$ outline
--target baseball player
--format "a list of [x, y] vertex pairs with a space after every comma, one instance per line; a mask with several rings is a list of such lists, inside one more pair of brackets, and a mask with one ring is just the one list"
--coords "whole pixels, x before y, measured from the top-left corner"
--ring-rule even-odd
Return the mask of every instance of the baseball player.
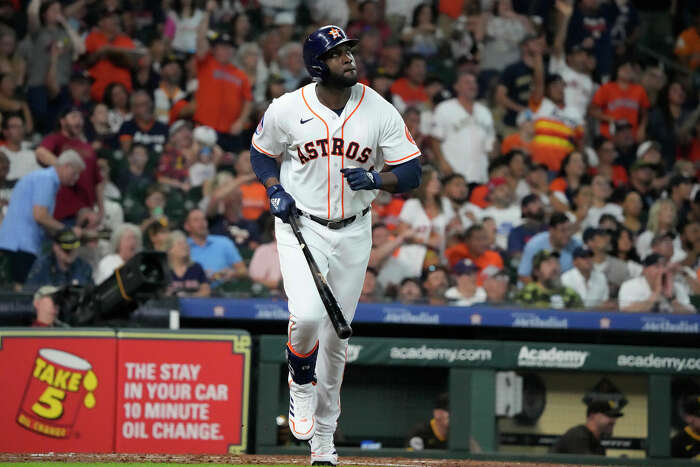
[[297, 439], [310, 440], [312, 465], [336, 465], [338, 460], [333, 438], [340, 412], [340, 389], [346, 357], [347, 341], [338, 338], [323, 305], [300, 247], [288, 223], [290, 216], [297, 216], [301, 231], [318, 266], [326, 278], [348, 322], [352, 320], [361, 291], [371, 248], [371, 203], [380, 189], [392, 192], [405, 192], [418, 186], [421, 179], [420, 152], [397, 110], [372, 89], [357, 82], [357, 73], [351, 49], [359, 41], [347, 37], [342, 28], [328, 24], [306, 38], [303, 49], [305, 65], [315, 82], [274, 100], [267, 109], [252, 138], [251, 162], [257, 176], [267, 189], [272, 213], [276, 216], [276, 236], [285, 291], [288, 297], [289, 319], [287, 353], [290, 397], [289, 420], [291, 431]]

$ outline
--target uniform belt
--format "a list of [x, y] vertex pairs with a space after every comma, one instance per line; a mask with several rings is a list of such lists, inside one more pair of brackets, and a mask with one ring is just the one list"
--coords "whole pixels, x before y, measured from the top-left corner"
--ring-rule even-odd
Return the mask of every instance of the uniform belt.
[[324, 226], [330, 229], [335, 230], [340, 229], [350, 224], [356, 220], [360, 216], [365, 216], [370, 209], [370, 206], [368, 206], [362, 210], [360, 215], [354, 215], [344, 219], [334, 221], [325, 219], [305, 212], [301, 210], [297, 209], [298, 214]]

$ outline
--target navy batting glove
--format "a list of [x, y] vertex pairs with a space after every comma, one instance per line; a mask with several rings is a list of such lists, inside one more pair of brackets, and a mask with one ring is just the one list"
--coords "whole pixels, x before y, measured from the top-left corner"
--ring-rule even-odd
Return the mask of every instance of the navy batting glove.
[[381, 178], [378, 172], [374, 171], [368, 171], [362, 168], [344, 168], [340, 170], [353, 191], [362, 190], [372, 190], [380, 188], [382, 184], [381, 182]]
[[270, 186], [266, 191], [270, 201], [270, 210], [273, 215], [280, 218], [283, 222], [288, 223], [289, 221], [289, 217], [296, 214], [296, 207], [295, 202], [291, 195], [288, 194], [280, 184]]

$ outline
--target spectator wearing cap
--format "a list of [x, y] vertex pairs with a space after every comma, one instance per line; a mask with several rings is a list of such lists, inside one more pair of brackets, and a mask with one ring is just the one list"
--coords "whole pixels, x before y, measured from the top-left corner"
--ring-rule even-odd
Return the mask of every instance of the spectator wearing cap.
[[661, 147], [658, 142], [647, 140], [639, 145], [637, 149], [637, 160], [652, 165], [656, 168], [657, 173], [652, 182], [651, 186], [653, 191], [657, 193], [661, 193], [665, 189], [668, 184], [670, 179], [670, 175], [666, 174], [667, 171], [664, 168], [664, 163], [661, 152]]
[[29, 39], [21, 44], [22, 53], [27, 63], [27, 99], [32, 113], [36, 121], [36, 129], [42, 133], [51, 131], [56, 118], [57, 100], [69, 82], [74, 57], [82, 55], [85, 50], [82, 39], [63, 14], [61, 2], [56, 0], [32, 0], [27, 7]]
[[627, 280], [621, 286], [618, 297], [620, 311], [633, 312], [694, 312], [693, 308], [679, 302], [676, 298], [674, 284], [669, 278], [664, 258], [656, 253], [650, 253], [642, 262], [644, 268], [641, 276]]
[[483, 224], [474, 224], [467, 229], [463, 235], [464, 241], [450, 247], [445, 251], [445, 255], [450, 265], [455, 265], [461, 260], [466, 258], [470, 260], [481, 270], [489, 266], [494, 266], [498, 268], [503, 268], [504, 264], [501, 256], [496, 250], [490, 249], [490, 240], [488, 231]]
[[578, 43], [573, 43], [566, 50], [566, 34], [573, 11], [573, 4], [566, 2], [556, 2], [555, 6], [558, 13], [558, 19], [549, 62], [549, 73], [560, 75], [564, 82], [564, 101], [579, 121], [584, 121], [595, 89], [595, 85], [591, 77], [592, 70], [589, 65], [593, 52], [593, 41], [589, 39]]
[[507, 250], [508, 255], [512, 258], [520, 257], [526, 244], [529, 242], [532, 237], [547, 229], [545, 218], [545, 208], [543, 203], [537, 195], [533, 194], [529, 194], [522, 199], [520, 208], [522, 223], [511, 230], [508, 235]]
[[578, 246], [573, 253], [573, 259], [574, 267], [562, 274], [561, 281], [563, 285], [576, 291], [581, 298], [585, 307], [592, 308], [616, 308], [616, 303], [610, 300], [609, 288], [605, 276], [593, 267], [593, 252], [586, 246]]
[[95, 80], [91, 88], [91, 96], [94, 101], [101, 101], [106, 87], [111, 83], [117, 82], [125, 86], [128, 91], [132, 91], [132, 84], [130, 68], [138, 57], [142, 55], [145, 51], [136, 48], [132, 40], [121, 31], [120, 20], [120, 11], [104, 8], [100, 11], [97, 26], [86, 36], [85, 43], [90, 74]]
[[573, 231], [573, 226], [569, 219], [565, 214], [559, 213], [554, 213], [550, 218], [548, 231], [540, 233], [531, 238], [529, 242], [525, 245], [520, 263], [518, 267], [518, 275], [521, 282], [528, 283], [533, 270], [533, 258], [539, 251], [546, 250], [551, 250], [558, 253], [559, 260], [562, 272], [566, 272], [573, 267], [573, 251], [580, 244], [572, 237]]
[[121, 126], [117, 134], [123, 152], [127, 154], [133, 144], [141, 144], [158, 154], [162, 153], [165, 144], [168, 137], [168, 125], [156, 119], [154, 112], [153, 101], [149, 93], [143, 90], [137, 90], [132, 93], [130, 97], [130, 108], [132, 117], [124, 122]]
[[420, 423], [411, 430], [406, 442], [406, 447], [412, 451], [421, 451], [425, 449], [447, 449], [448, 445], [449, 425], [450, 414], [449, 411], [449, 400], [448, 393], [441, 393], [436, 400], [432, 412], [432, 417], [429, 421]]
[[[56, 204], [56, 195], [62, 185], [73, 186], [85, 168], [85, 162], [75, 151], [69, 150], [62, 153], [54, 166], [32, 172], [20, 179], [13, 191], [5, 218], [0, 226], [0, 251], [9, 258], [11, 276], [17, 287], [24, 282], [34, 261], [40, 252], [45, 230], [52, 233], [64, 230], [66, 226], [54, 218], [54, 208]], [[81, 233], [79, 228], [75, 228], [76, 234]]]
[[686, 425], [683, 429], [677, 432], [671, 439], [671, 457], [676, 458], [684, 458], [691, 459], [700, 457], [700, 394], [694, 394], [683, 397], [683, 419]]
[[2, 120], [2, 127], [5, 144], [0, 149], [0, 151], [6, 155], [9, 161], [9, 172], [7, 176], [8, 180], [16, 181], [25, 175], [41, 168], [36, 159], [35, 153], [29, 147], [29, 142], [25, 140], [26, 128], [24, 117], [20, 114], [8, 114]]
[[570, 429], [555, 442], [550, 452], [564, 454], [598, 455], [605, 456], [606, 450], [601, 444], [601, 440], [611, 438], [617, 419], [623, 416], [619, 402], [612, 400], [593, 400], [587, 407], [585, 424], [578, 425]]
[[509, 278], [508, 274], [505, 270], [492, 266], [488, 266], [480, 272], [478, 281], [482, 284], [482, 288], [486, 292], [487, 298], [486, 300], [488, 304], [504, 304], [509, 294]]
[[251, 85], [246, 75], [231, 63], [234, 51], [231, 37], [226, 32], [214, 33], [211, 46], [207, 37], [207, 32], [211, 13], [217, 8], [217, 2], [208, 0], [206, 10], [198, 27], [197, 38], [196, 62], [198, 85], [195, 97], [196, 109], [193, 118], [197, 123], [213, 128], [220, 134], [220, 144], [226, 151], [237, 151], [243, 147], [242, 133], [246, 126], [252, 109], [252, 96]]
[[67, 327], [67, 325], [58, 319], [60, 310], [58, 298], [56, 296], [60, 290], [57, 286], [46, 285], [39, 288], [35, 293], [33, 299], [33, 305], [35, 312], [35, 319], [31, 326], [34, 327]]
[[89, 264], [78, 256], [81, 239], [71, 230], [64, 230], [54, 235], [50, 252], [38, 258], [31, 267], [24, 285], [25, 290], [35, 290], [44, 285], [62, 286], [69, 285], [89, 286], [93, 284], [92, 275], [92, 269]]
[[680, 238], [676, 236], [677, 216], [677, 208], [674, 202], [667, 198], [656, 201], [649, 210], [646, 230], [639, 235], [635, 243], [636, 250], [640, 258], [644, 258], [651, 253], [651, 244], [653, 239], [658, 236], [669, 233], [674, 237], [674, 254], [670, 261], [675, 262], [680, 262], [684, 260], [686, 256], [681, 244]]
[[477, 303], [481, 303], [487, 301], [487, 295], [485, 290], [477, 285], [479, 269], [471, 260], [463, 259], [456, 264], [452, 269], [453, 274], [455, 278], [455, 285], [451, 287], [445, 292], [445, 296], [451, 305], [460, 306], [470, 306]]
[[635, 59], [628, 55], [619, 59], [617, 67], [617, 75], [615, 81], [611, 81], [602, 85], [595, 93], [589, 111], [590, 115], [600, 121], [600, 133], [609, 138], [618, 130], [617, 124], [611, 131], [611, 124], [623, 119], [631, 125], [637, 142], [644, 141], [650, 103], [646, 92], [642, 86], [636, 83], [639, 75], [639, 68]]
[[167, 125], [169, 122], [170, 111], [174, 103], [185, 97], [185, 92], [181, 89], [180, 85], [182, 78], [182, 68], [180, 63], [176, 56], [170, 54], [165, 56], [161, 63], [160, 74], [160, 81], [158, 86], [153, 93], [154, 99], [154, 112], [157, 120]]
[[517, 303], [528, 306], [559, 309], [566, 308], [579, 308], [583, 306], [581, 298], [575, 290], [561, 284], [561, 271], [559, 263], [559, 253], [551, 250], [540, 250], [534, 257], [532, 261], [532, 268], [531, 281], [519, 290], [515, 298]]
[[600, 174], [605, 176], [611, 181], [615, 188], [626, 186], [628, 182], [628, 177], [626, 168], [621, 165], [615, 163], [617, 156], [617, 150], [614, 142], [602, 136], [597, 136], [594, 141], [593, 146], [598, 161], [596, 165], [590, 168], [590, 174], [595, 175]]
[[631, 166], [629, 170], [629, 181], [628, 188], [637, 192], [642, 199], [645, 209], [649, 209], [652, 204], [659, 198], [658, 194], [653, 190], [653, 184], [658, 172], [658, 166], [643, 161], [637, 160]]
[[62, 186], [57, 195], [54, 215], [56, 219], [69, 221], [74, 218], [79, 210], [84, 207], [96, 207], [101, 217], [104, 212], [104, 186], [97, 163], [96, 153], [85, 137], [83, 115], [79, 109], [72, 107], [64, 110], [60, 119], [60, 130], [46, 136], [36, 150], [36, 158], [44, 165], [55, 165], [57, 161], [57, 155], [67, 150], [73, 150], [82, 157], [85, 167], [76, 183], [72, 186], [66, 185]]
[[529, 102], [530, 109], [534, 112], [534, 127], [535, 135], [532, 145], [532, 157], [534, 162], [546, 164], [551, 171], [560, 171], [562, 160], [575, 149], [581, 147], [583, 135], [583, 121], [578, 110], [568, 105], [565, 100], [565, 89], [566, 85], [560, 74], [546, 74], [543, 57], [540, 53], [533, 61], [533, 86]]
[[171, 125], [169, 129], [169, 140], [165, 151], [160, 158], [158, 167], [156, 171], [156, 175], [158, 183], [186, 191], [190, 190], [189, 177], [189, 167], [194, 162], [196, 155], [192, 149], [194, 140], [193, 139], [192, 126], [188, 121], [182, 120], [178, 120]]
[[518, 226], [522, 222], [521, 215], [521, 209], [516, 202], [513, 189], [506, 179], [502, 177], [490, 179], [488, 184], [489, 190], [488, 199], [490, 203], [488, 207], [482, 211], [482, 218], [490, 217], [494, 220], [497, 229], [496, 238], [496, 244], [499, 249], [506, 250], [508, 246], [508, 237], [512, 229]]
[[538, 56], [542, 55], [542, 46], [537, 36], [528, 34], [520, 43], [521, 60], [506, 67], [503, 71], [496, 89], [495, 100], [502, 107], [506, 109], [503, 119], [503, 123], [507, 128], [506, 133], [511, 133], [515, 131], [517, 115], [527, 109], [533, 86], [533, 69]]
[[606, 280], [612, 297], [617, 296], [617, 291], [623, 282], [630, 278], [629, 269], [624, 261], [608, 253], [612, 248], [611, 242], [612, 238], [611, 232], [604, 229], [589, 227], [583, 231], [583, 241], [585, 246], [593, 253], [592, 260], [593, 270], [601, 274]]

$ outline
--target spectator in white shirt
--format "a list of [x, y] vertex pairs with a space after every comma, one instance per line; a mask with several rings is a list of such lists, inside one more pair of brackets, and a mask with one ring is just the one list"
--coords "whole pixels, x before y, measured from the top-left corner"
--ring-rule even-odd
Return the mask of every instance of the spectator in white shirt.
[[453, 273], [456, 280], [456, 285], [448, 289], [445, 293], [445, 297], [449, 300], [450, 304], [458, 306], [469, 306], [487, 301], [487, 294], [485, 290], [477, 285], [479, 269], [470, 259], [464, 259], [453, 266]]
[[587, 228], [583, 233], [583, 243], [593, 252], [592, 262], [594, 270], [602, 274], [606, 279], [611, 296], [616, 296], [618, 290], [622, 283], [631, 277], [628, 266], [624, 261], [609, 254], [613, 232], [605, 229], [595, 228]]
[[114, 253], [106, 256], [99, 262], [98, 267], [93, 276], [95, 284], [98, 285], [111, 276], [115, 270], [127, 262], [142, 249], [142, 236], [141, 231], [137, 225], [126, 223], [121, 225], [112, 233], [111, 240], [111, 248]]
[[489, 156], [494, 147], [495, 135], [493, 120], [490, 110], [485, 106], [475, 101], [478, 93], [477, 77], [472, 73], [464, 72], [459, 74], [453, 87], [456, 93], [456, 97], [440, 103], [434, 111], [432, 132], [433, 140], [432, 149], [437, 159], [440, 170], [443, 174], [449, 174], [455, 172], [462, 174], [469, 182], [486, 183], [488, 179]]
[[627, 280], [621, 286], [618, 298], [620, 310], [628, 312], [693, 312], [694, 309], [678, 302], [674, 292], [673, 281], [669, 279], [668, 271], [663, 257], [656, 253], [652, 253], [643, 260], [644, 269], [641, 276]]
[[501, 250], [506, 250], [508, 245], [508, 237], [511, 230], [522, 223], [521, 212], [521, 208], [515, 201], [514, 193], [512, 188], [505, 178], [500, 177], [490, 179], [488, 186], [489, 192], [488, 199], [491, 204], [483, 211], [482, 218], [488, 217], [493, 218], [497, 228], [496, 239], [496, 244]]
[[7, 157], [10, 163], [10, 168], [6, 179], [11, 181], [18, 180], [25, 175], [33, 171], [41, 168], [36, 159], [34, 151], [28, 148], [28, 142], [25, 142], [26, 127], [24, 119], [21, 114], [10, 114], [3, 119], [2, 124], [3, 135], [6, 143], [0, 149]]
[[591, 69], [590, 64], [593, 53], [593, 43], [591, 39], [586, 39], [582, 43], [573, 45], [565, 56], [565, 42], [569, 21], [573, 12], [573, 4], [565, 1], [557, 1], [556, 5], [559, 15], [559, 19], [555, 36], [553, 43], [549, 65], [549, 72], [560, 75], [565, 83], [564, 99], [568, 107], [574, 109], [582, 122], [587, 114], [588, 106], [592, 99], [596, 87], [591, 77]]
[[578, 246], [573, 253], [573, 261], [574, 267], [562, 274], [561, 278], [562, 284], [574, 290], [578, 293], [586, 307], [595, 308], [615, 308], [617, 303], [609, 300], [609, 290], [607, 281], [604, 275], [593, 267], [593, 251], [585, 246]]
[[594, 176], [591, 182], [592, 196], [592, 203], [588, 210], [588, 213], [582, 223], [582, 228], [597, 227], [601, 216], [605, 214], [611, 214], [620, 222], [624, 221], [622, 206], [608, 201], [612, 193], [612, 188], [610, 180], [606, 175], [599, 174]]

